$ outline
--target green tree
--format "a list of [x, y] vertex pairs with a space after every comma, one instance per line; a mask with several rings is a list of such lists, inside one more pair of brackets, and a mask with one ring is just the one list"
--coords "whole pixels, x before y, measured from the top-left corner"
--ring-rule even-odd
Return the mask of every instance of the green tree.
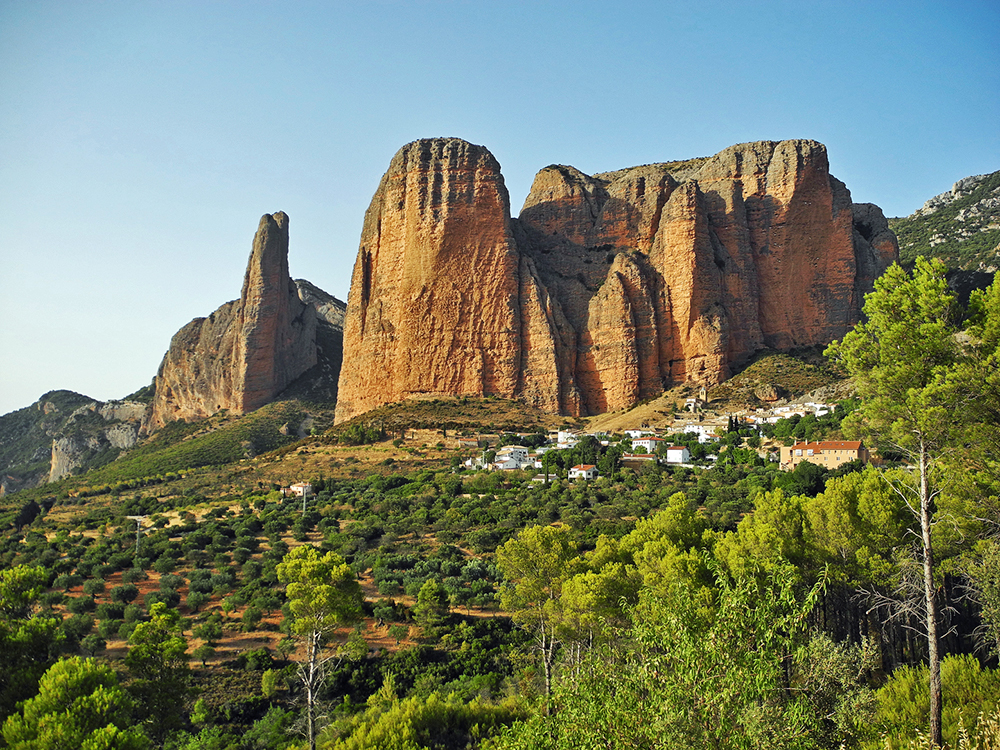
[[984, 632], [984, 639], [996, 656], [1000, 656], [1000, 540], [991, 539], [980, 542], [975, 557], [969, 564], [966, 571], [973, 585], [979, 605]]
[[290, 631], [305, 644], [305, 658], [298, 666], [297, 673], [305, 691], [306, 705], [306, 733], [311, 750], [315, 750], [316, 738], [316, 707], [319, 690], [324, 683], [328, 662], [334, 656], [325, 654], [326, 646], [339, 628], [359, 618], [363, 599], [361, 589], [352, 570], [338, 554], [329, 552], [321, 556], [316, 549], [307, 544], [292, 549], [277, 566], [278, 580], [286, 586], [286, 595], [291, 616]]
[[414, 619], [428, 637], [434, 637], [447, 621], [450, 614], [448, 593], [440, 583], [433, 579], [427, 579], [421, 587], [413, 611]]
[[149, 747], [148, 739], [136, 728], [131, 726], [132, 700], [119, 684], [113, 670], [90, 659], [72, 657], [56, 663], [41, 678], [37, 695], [24, 703], [19, 712], [8, 717], [2, 728], [3, 737], [9, 747], [22, 750], [49, 748], [80, 748], [87, 750], [110, 748], [117, 750], [143, 750]]
[[942, 745], [941, 709], [941, 676], [939, 646], [939, 605], [935, 580], [935, 552], [932, 540], [936, 499], [940, 491], [936, 470], [957, 433], [961, 431], [965, 410], [960, 402], [962, 391], [948, 375], [961, 357], [956, 338], [956, 305], [946, 283], [944, 265], [919, 257], [912, 276], [895, 264], [875, 282], [875, 290], [865, 298], [864, 312], [867, 320], [827, 349], [827, 354], [843, 365], [854, 380], [862, 405], [842, 423], [845, 432], [872, 439], [877, 446], [905, 456], [916, 469], [915, 481], [901, 481], [893, 484], [919, 522], [922, 546], [923, 606], [928, 644], [930, 740], [935, 747]]
[[562, 617], [561, 600], [563, 585], [572, 574], [571, 563], [576, 557], [577, 548], [568, 526], [534, 526], [523, 529], [517, 536], [509, 540], [496, 551], [496, 562], [505, 579], [501, 592], [501, 605], [511, 613], [513, 621], [530, 633], [543, 667], [545, 696], [551, 695], [553, 667], [560, 641], [559, 632]]
[[[807, 656], [803, 649], [808, 643], [807, 616], [820, 592], [819, 583], [803, 599], [795, 595], [797, 576], [788, 564], [778, 566], [762, 580], [749, 579], [733, 582], [719, 573], [714, 605], [685, 583], [675, 583], [659, 595], [646, 588], [630, 615], [631, 623], [619, 638], [591, 654], [578, 682], [562, 681], [552, 699], [555, 710], [512, 727], [496, 745], [504, 750], [598, 747], [614, 750], [643, 747], [668, 749], [709, 748], [814, 748], [829, 737], [833, 746], [862, 732], [873, 702], [865, 699], [859, 660], [846, 670], [813, 652]], [[847, 696], [857, 712], [845, 711], [838, 696]], [[835, 726], [831, 716], [842, 716], [842, 726]]]
[[[907, 534], [913, 525], [913, 519], [901, 497], [891, 487], [882, 472], [871, 465], [860, 471], [829, 480], [824, 492], [802, 502], [808, 524], [809, 551], [818, 558], [817, 562], [828, 564], [831, 578], [841, 583], [864, 587], [890, 588], [895, 574], [894, 554], [905, 542]], [[886, 475], [894, 482], [903, 481], [898, 469]]]
[[20, 565], [0, 571], [0, 716], [6, 716], [12, 713], [17, 703], [31, 697], [35, 692], [39, 679], [54, 661], [66, 638], [58, 618], [41, 614], [38, 605], [39, 595], [48, 580], [48, 575], [43, 568]]
[[135, 698], [152, 737], [159, 742], [170, 732], [182, 726], [184, 701], [190, 690], [190, 671], [187, 658], [188, 643], [182, 632], [180, 614], [158, 601], [151, 608], [149, 621], [137, 623], [129, 638], [129, 649], [124, 661], [130, 678], [125, 686]]
[[759, 496], [753, 513], [749, 514], [742, 519], [734, 532], [727, 533], [715, 546], [715, 555], [732, 574], [738, 577], [749, 577], [756, 571], [768, 572], [790, 561], [802, 569], [806, 562], [806, 517], [803, 507], [804, 497], [787, 495], [779, 488]]

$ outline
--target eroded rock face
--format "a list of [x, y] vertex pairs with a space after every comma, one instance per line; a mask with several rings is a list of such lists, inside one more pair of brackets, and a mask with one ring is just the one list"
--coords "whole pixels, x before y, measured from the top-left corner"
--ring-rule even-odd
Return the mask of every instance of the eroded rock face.
[[267, 403], [317, 362], [316, 339], [317, 315], [313, 306], [302, 301], [288, 271], [288, 216], [279, 212], [262, 217], [253, 244], [240, 299], [223, 305], [208, 317], [195, 319], [175, 335], [158, 371], [149, 428], [154, 431], [170, 421], [206, 417], [224, 408], [238, 414], [249, 412]]
[[496, 159], [484, 148], [456, 139], [434, 139], [407, 144], [395, 155], [366, 213], [359, 252], [352, 278], [344, 336], [346, 358], [338, 388], [337, 419], [341, 421], [379, 405], [419, 394], [514, 395], [520, 374], [519, 256], [511, 233], [508, 196]]
[[710, 158], [639, 167], [590, 177], [568, 166], [549, 166], [538, 173], [518, 219], [510, 219], [506, 191], [496, 162], [486, 149], [451, 138], [410, 143], [395, 156], [368, 210], [349, 300], [337, 421], [419, 392], [520, 397], [546, 410], [581, 416], [628, 407], [678, 382], [718, 383], [755, 351], [824, 344], [841, 336], [858, 321], [864, 292], [898, 254], [895, 238], [877, 206], [852, 204], [847, 188], [829, 174], [826, 149], [815, 141], [760, 142], [733, 146]]

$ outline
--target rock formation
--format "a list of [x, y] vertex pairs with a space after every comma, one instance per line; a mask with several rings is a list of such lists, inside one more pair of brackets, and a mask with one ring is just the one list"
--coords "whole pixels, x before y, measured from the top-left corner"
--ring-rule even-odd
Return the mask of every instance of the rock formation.
[[415, 394], [496, 395], [523, 399], [546, 410], [579, 416], [624, 408], [680, 382], [718, 383], [755, 351], [826, 344], [858, 322], [863, 295], [899, 252], [878, 207], [852, 204], [848, 189], [829, 174], [825, 147], [813, 141], [760, 142], [733, 146], [710, 158], [644, 166], [590, 177], [569, 166], [549, 166], [538, 173], [518, 219], [510, 219], [508, 195], [497, 162], [486, 149], [457, 139], [429, 139], [407, 144], [394, 157], [367, 212], [351, 286], [344, 341], [346, 365], [340, 375], [337, 421]]
[[52, 391], [45, 394], [33, 405], [0, 417], [0, 495], [57, 480], [68, 475], [103, 465], [137, 442], [147, 408], [146, 404], [134, 401], [118, 401], [100, 402], [70, 391]]
[[365, 216], [359, 254], [353, 273], [344, 337], [349, 366], [341, 370], [337, 414], [351, 415], [416, 393], [514, 394], [520, 374], [519, 256], [511, 233], [508, 196], [496, 159], [484, 148], [453, 139], [417, 141], [400, 150], [394, 157]]
[[195, 319], [175, 334], [156, 376], [154, 398], [148, 428], [154, 431], [170, 421], [205, 417], [224, 409], [236, 414], [248, 413], [272, 400], [302, 374], [317, 364], [317, 311], [314, 305], [303, 302], [288, 270], [288, 216], [280, 212], [261, 217], [246, 272], [240, 299], [223, 305], [208, 317]]

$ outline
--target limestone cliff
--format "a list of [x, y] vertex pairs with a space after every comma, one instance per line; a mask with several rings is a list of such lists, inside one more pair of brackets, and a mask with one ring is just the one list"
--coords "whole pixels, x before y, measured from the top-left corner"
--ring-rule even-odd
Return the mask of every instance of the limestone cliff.
[[102, 402], [68, 391], [52, 391], [45, 394], [33, 405], [0, 417], [0, 495], [36, 486], [105, 464], [136, 443], [147, 408], [146, 404], [127, 400]]
[[205, 417], [223, 409], [238, 414], [249, 412], [267, 403], [305, 372], [317, 364], [317, 315], [315, 306], [303, 302], [288, 270], [288, 216], [279, 212], [261, 218], [254, 240], [240, 299], [224, 304], [208, 317], [195, 319], [175, 334], [157, 373], [149, 429], [154, 431], [170, 421]]
[[510, 219], [507, 194], [497, 162], [486, 149], [453, 138], [409, 143], [394, 157], [367, 213], [345, 321], [345, 367], [341, 374], [337, 421], [419, 392], [520, 397], [541, 408], [577, 416], [628, 407], [678, 382], [717, 383], [761, 347], [782, 349], [826, 343], [842, 335], [858, 320], [863, 295], [899, 251], [878, 207], [852, 204], [847, 188], [830, 175], [825, 147], [813, 141], [760, 142], [733, 146], [710, 158], [651, 165], [591, 176], [567, 166], [549, 166], [538, 173], [518, 219]]

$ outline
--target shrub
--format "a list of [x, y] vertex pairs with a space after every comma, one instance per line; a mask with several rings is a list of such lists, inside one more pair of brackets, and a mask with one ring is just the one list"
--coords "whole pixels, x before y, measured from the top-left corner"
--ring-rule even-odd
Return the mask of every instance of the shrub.
[[[961, 722], [967, 730], [975, 732], [980, 714], [995, 715], [1000, 709], [1000, 670], [982, 669], [978, 661], [970, 655], [945, 657], [941, 665], [943, 707], [942, 722], [945, 743], [953, 748], [959, 744], [958, 729]], [[878, 692], [879, 707], [877, 721], [887, 738], [880, 747], [901, 748], [920, 731], [926, 731], [928, 722], [928, 671], [926, 666], [903, 667], [896, 670], [886, 684]]]

